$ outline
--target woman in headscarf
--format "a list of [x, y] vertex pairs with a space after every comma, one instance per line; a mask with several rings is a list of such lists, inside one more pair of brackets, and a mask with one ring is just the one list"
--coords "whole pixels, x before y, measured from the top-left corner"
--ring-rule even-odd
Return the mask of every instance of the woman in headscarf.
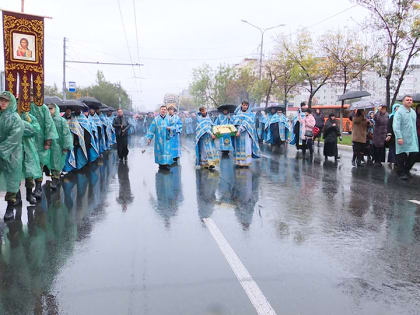
[[339, 129], [336, 123], [336, 118], [334, 113], [331, 113], [323, 128], [324, 146], [324, 152], [325, 160], [327, 160], [329, 156], [334, 156], [336, 162], [338, 159], [337, 136], [341, 138], [341, 134]]
[[233, 118], [233, 123], [238, 129], [235, 139], [235, 144], [234, 146], [235, 150], [234, 154], [235, 160], [235, 164], [240, 167], [246, 167], [251, 165], [253, 158], [259, 158], [260, 154], [260, 150], [258, 142], [258, 139], [255, 127], [255, 118], [254, 114], [250, 110], [249, 104], [247, 101], [243, 101], [240, 107], [238, 107]]
[[389, 116], [387, 112], [387, 107], [383, 105], [380, 108], [374, 116], [375, 130], [374, 128], [373, 139], [374, 161], [374, 167], [381, 167], [383, 162], [385, 162], [385, 145]]
[[[401, 105], [396, 103], [392, 107], [392, 112], [389, 116], [389, 118], [387, 126], [387, 134], [386, 141], [389, 147], [388, 160], [388, 164], [392, 169], [393, 164], [397, 163], [396, 162], [396, 154], [395, 139], [395, 135], [393, 129], [393, 122], [394, 116], [398, 109]], [[418, 131], [419, 121], [419, 116], [417, 116], [417, 129]]]

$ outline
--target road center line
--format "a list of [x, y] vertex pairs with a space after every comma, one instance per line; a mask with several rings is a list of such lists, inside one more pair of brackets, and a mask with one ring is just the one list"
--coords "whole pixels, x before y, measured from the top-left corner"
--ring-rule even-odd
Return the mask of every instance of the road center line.
[[414, 200], [408, 200], [408, 201], [418, 205], [420, 205], [420, 201]]
[[220, 230], [211, 218], [204, 218], [203, 220], [230, 266], [250, 300], [259, 315], [276, 315], [276, 313], [248, 271], [232, 248], [227, 241]]

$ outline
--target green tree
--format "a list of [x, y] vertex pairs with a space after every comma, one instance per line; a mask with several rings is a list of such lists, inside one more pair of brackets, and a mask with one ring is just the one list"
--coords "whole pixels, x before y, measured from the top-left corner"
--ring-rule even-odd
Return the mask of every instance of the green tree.
[[49, 96], [57, 96], [61, 98], [62, 97], [62, 93], [59, 91], [57, 86], [55, 82], [53, 86], [44, 85], [44, 95]]
[[326, 85], [331, 79], [335, 73], [335, 63], [327, 56], [321, 54], [320, 47], [314, 43], [309, 33], [305, 30], [301, 30], [298, 34], [294, 42], [283, 39], [282, 42], [282, 46], [292, 59], [296, 65], [300, 67], [304, 76], [303, 88], [304, 88], [309, 92], [308, 105], [309, 109], [311, 107], [313, 98], [322, 86]]
[[98, 71], [97, 74], [96, 84], [90, 86], [85, 88], [77, 88], [78, 92], [76, 96], [74, 93], [68, 93], [68, 98], [75, 98], [81, 96], [89, 96], [94, 97], [103, 103], [107, 105], [115, 108], [119, 108], [119, 98], [121, 98], [121, 107], [128, 110], [132, 110], [132, 106], [130, 98], [128, 94], [125, 89], [121, 87], [118, 83], [114, 83], [107, 81], [102, 71]]
[[278, 98], [283, 100], [286, 107], [290, 96], [297, 92], [298, 86], [302, 84], [305, 80], [304, 74], [301, 68], [298, 64], [294, 62], [293, 58], [294, 57], [284, 50], [279, 50], [273, 57], [274, 70], [276, 74], [276, 83], [277, 87], [276, 92]]

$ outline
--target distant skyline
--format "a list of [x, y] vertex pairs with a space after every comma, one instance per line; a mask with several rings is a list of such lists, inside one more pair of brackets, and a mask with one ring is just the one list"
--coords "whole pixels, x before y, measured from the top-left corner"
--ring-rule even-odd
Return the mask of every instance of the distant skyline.
[[[265, 37], [264, 52], [266, 56], [276, 47], [275, 38], [279, 33], [289, 34], [302, 27], [310, 27], [311, 32], [318, 35], [327, 30], [355, 26], [366, 16], [367, 12], [349, 0], [323, 0], [321, 5], [311, 0], [291, 1], [265, 0], [257, 2], [249, 0], [234, 1], [180, 0], [175, 1], [151, 0], [144, 1], [122, 0], [75, 0], [71, 2], [59, 0], [25, 0], [25, 13], [52, 16], [45, 22], [45, 51], [46, 85], [56, 84], [61, 91], [62, 84], [63, 38], [68, 38], [68, 59], [77, 60], [112, 62], [143, 63], [144, 67], [82, 65], [67, 64], [67, 81], [75, 81], [78, 86], [84, 87], [95, 83], [97, 70], [102, 70], [107, 80], [114, 82], [120, 81], [131, 97], [136, 108], [141, 109], [154, 109], [156, 105], [163, 102], [163, 98], [166, 93], [179, 93], [190, 84], [193, 69], [205, 63], [211, 65], [240, 63], [243, 58], [254, 58], [258, 56], [260, 39], [260, 32], [240, 20], [244, 19], [263, 28], [283, 23], [287, 26], [268, 32]], [[20, 11], [20, 0], [9, 0], [0, 7], [6, 10]], [[1, 40], [1, 68], [4, 69], [3, 56], [3, 44]], [[137, 22], [138, 47], [136, 39], [135, 17]]]

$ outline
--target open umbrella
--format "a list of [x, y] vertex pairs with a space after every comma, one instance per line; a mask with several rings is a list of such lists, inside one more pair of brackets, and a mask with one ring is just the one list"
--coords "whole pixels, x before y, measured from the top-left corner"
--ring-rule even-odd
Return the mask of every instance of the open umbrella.
[[62, 99], [57, 96], [44, 96], [44, 104], [48, 105], [49, 104], [54, 104], [59, 106], [63, 101]]
[[360, 100], [360, 101], [352, 103], [349, 108], [349, 110], [362, 109], [372, 108], [377, 107], [383, 105], [383, 103], [379, 101], [375, 100]]
[[342, 95], [338, 98], [338, 101], [341, 101], [346, 100], [359, 98], [368, 96], [372, 96], [371, 95], [369, 92], [365, 91], [349, 91]]
[[275, 109], [276, 112], [280, 110], [284, 111], [283, 112], [285, 111], [285, 107], [279, 106], [271, 106], [266, 108], [263, 110], [267, 113], [271, 113], [271, 110], [274, 109]]
[[224, 112], [222, 111], [226, 110], [230, 113], [234, 113], [235, 110], [237, 106], [235, 105], [231, 105], [225, 104], [227, 105], [222, 105], [217, 108], [217, 110], [220, 112]]
[[86, 104], [89, 108], [98, 109], [104, 106], [102, 104], [100, 101], [93, 97], [83, 97], [78, 100]]
[[73, 111], [78, 110], [83, 111], [83, 109], [87, 109], [88, 107], [87, 105], [82, 102], [78, 100], [70, 99], [71, 100], [66, 100], [61, 102], [61, 104], [58, 104], [60, 111], [64, 111], [68, 108], [69, 108]]

